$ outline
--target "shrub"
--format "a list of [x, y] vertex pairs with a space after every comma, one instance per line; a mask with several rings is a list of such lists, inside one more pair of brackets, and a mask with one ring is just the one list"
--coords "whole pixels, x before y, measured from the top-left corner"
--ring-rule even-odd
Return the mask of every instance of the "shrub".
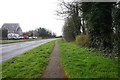
[[77, 44], [84, 47], [88, 47], [89, 46], [88, 42], [89, 44], [88, 39], [88, 35], [79, 35], [77, 36], [76, 37], [76, 41], [75, 39], [76, 44]]

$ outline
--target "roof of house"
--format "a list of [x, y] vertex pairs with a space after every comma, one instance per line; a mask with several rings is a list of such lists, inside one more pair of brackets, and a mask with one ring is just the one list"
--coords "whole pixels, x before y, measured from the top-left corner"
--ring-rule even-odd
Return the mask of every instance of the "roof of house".
[[4, 23], [2, 27], [2, 28], [7, 29], [10, 31], [16, 31], [20, 28], [19, 23]]

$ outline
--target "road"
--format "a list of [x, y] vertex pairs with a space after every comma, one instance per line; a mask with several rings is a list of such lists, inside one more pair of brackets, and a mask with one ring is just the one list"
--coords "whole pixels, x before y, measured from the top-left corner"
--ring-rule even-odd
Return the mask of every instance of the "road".
[[0, 52], [1, 50], [0, 55], [1, 56], [0, 59], [1, 60], [0, 63], [3, 62], [4, 62], [9, 59], [13, 57], [21, 54], [26, 52], [27, 51], [32, 49], [36, 47], [51, 41], [56, 40], [56, 38], [52, 39], [50, 39], [38, 40], [26, 42], [13, 43], [7, 44], [0, 44]]

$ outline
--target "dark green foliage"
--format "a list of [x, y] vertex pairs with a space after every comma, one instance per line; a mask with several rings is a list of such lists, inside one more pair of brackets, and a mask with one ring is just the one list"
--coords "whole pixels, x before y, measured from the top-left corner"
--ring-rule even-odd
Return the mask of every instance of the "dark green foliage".
[[39, 28], [35, 30], [30, 31], [23, 33], [23, 35], [34, 36], [45, 38], [57, 37], [56, 36], [56, 34], [51, 32], [51, 31], [48, 30], [44, 28], [39, 27], [41, 28]]
[[[112, 12], [113, 22], [113, 26], [114, 30], [113, 33], [114, 31], [113, 36], [113, 42], [114, 44], [113, 53], [117, 53], [120, 52], [120, 0], [118, 3], [114, 4], [114, 7], [112, 11], [113, 13]], [[119, 54], [119, 56], [120, 56], [120, 55]]]
[[[71, 2], [73, 3], [69, 2], [65, 2], [63, 1], [59, 4], [62, 6], [62, 10], [57, 12], [59, 13], [57, 14], [62, 15], [66, 15], [67, 13], [67, 16], [65, 18], [65, 22], [63, 27], [63, 31], [64, 39], [67, 41], [71, 41], [75, 40], [75, 37], [81, 33], [80, 28], [81, 30], [81, 24], [82, 26], [81, 21], [81, 17], [78, 15], [80, 14], [79, 5], [80, 5], [79, 2]], [[85, 31], [83, 27], [84, 32], [85, 34]]]
[[53, 36], [52, 32], [51, 32], [48, 30], [44, 28], [40, 28], [36, 31], [38, 32], [38, 36], [42, 37], [43, 38], [52, 37], [55, 36], [53, 37], [57, 36], [54, 34]]
[[33, 36], [33, 31], [31, 30], [27, 32], [22, 33], [24, 34], [22, 35]]
[[[89, 37], [89, 47], [92, 47], [98, 49], [106, 54], [111, 56], [112, 55], [117, 56], [118, 53], [120, 49], [120, 30], [120, 2], [117, 3], [113, 2], [84, 2], [80, 3], [78, 0], [78, 2], [74, 2], [68, 3], [63, 2], [65, 6], [66, 8], [67, 6], [66, 14], [68, 14], [68, 19], [63, 28], [64, 29], [63, 31], [64, 37], [66, 40], [67, 41], [71, 41], [75, 40], [75, 37], [79, 34], [87, 34]], [[77, 15], [80, 14], [82, 15]], [[79, 25], [79, 29], [78, 27]], [[65, 27], [66, 26], [68, 27]]]
[[[80, 21], [80, 17], [79, 17], [79, 3], [75, 3], [72, 5], [73, 6], [71, 12], [72, 12], [71, 17], [73, 21], [72, 23], [74, 23], [74, 26], [73, 26], [75, 29], [74, 29], [74, 37], [75, 37], [78, 35], [82, 32], [80, 31], [81, 27], [80, 26], [81, 26], [81, 21]], [[74, 39], [75, 39], [75, 38]]]
[[89, 17], [89, 16], [92, 6], [93, 3], [89, 2], [83, 2], [81, 6], [82, 9], [80, 10], [83, 12], [83, 16], [86, 21]]
[[65, 40], [68, 41], [73, 41], [75, 39], [75, 35], [74, 31], [75, 33], [74, 24], [72, 18], [67, 18], [63, 27], [63, 35]]
[[6, 29], [0, 29], [0, 39], [7, 39], [8, 30]]
[[71, 4], [70, 9], [70, 13], [66, 19], [63, 27], [63, 34], [66, 41], [71, 41], [75, 40], [75, 37], [81, 33], [80, 29], [81, 23], [79, 15], [79, 10], [78, 3], [74, 3], [76, 4]]
[[99, 48], [100, 45], [103, 49], [110, 48], [110, 50], [112, 46], [111, 42], [112, 26], [112, 20], [111, 11], [112, 3], [92, 3], [92, 5], [91, 10], [88, 11], [91, 11], [87, 14], [89, 15], [87, 22], [88, 21], [87, 23], [88, 27], [87, 25], [88, 29], [88, 33], [90, 37], [90, 43], [91, 45], [89, 46]]
[[112, 23], [113, 24], [112, 12], [113, 4], [115, 3], [103, 2], [105, 3], [101, 2], [100, 2], [98, 3], [82, 3], [82, 4], [81, 8], [82, 6], [83, 15], [85, 19], [88, 32], [90, 43], [90, 47], [93, 47], [98, 49], [103, 50], [103, 51], [108, 53], [110, 54], [114, 51], [112, 51], [114, 46], [112, 45], [114, 44], [113, 41], [114, 38], [113, 37], [114, 33], [113, 35], [114, 30], [113, 32], [113, 27]]

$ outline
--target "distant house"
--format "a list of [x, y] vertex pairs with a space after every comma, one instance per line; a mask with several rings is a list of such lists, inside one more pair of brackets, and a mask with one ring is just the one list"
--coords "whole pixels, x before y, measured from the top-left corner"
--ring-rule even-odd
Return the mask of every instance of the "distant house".
[[19, 24], [17, 23], [4, 23], [2, 27], [3, 29], [7, 29], [8, 31], [8, 35], [9, 33], [13, 33], [17, 34], [22, 35], [22, 30]]

